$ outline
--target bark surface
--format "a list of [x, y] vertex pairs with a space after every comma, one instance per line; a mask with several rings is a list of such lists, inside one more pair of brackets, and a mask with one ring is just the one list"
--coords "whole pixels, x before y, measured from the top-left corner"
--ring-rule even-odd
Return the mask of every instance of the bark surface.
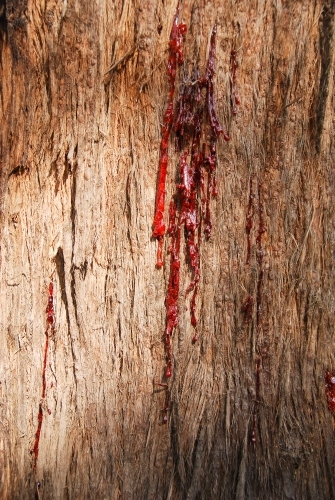
[[[177, 1], [106, 0], [0, 0], [0, 176], [1, 220], [0, 234], [1, 296], [0, 321], [0, 496], [4, 499], [195, 499], [335, 499], [335, 441], [334, 418], [326, 406], [324, 370], [334, 368], [334, 253], [335, 235], [334, 198], [334, 2], [330, 0], [227, 0], [183, 0], [179, 19], [187, 24], [184, 65], [176, 77], [176, 96], [184, 75], [196, 68], [204, 75], [212, 27], [217, 23], [215, 98], [219, 120], [231, 137], [230, 143], [218, 142], [218, 195], [212, 204], [213, 226], [211, 239], [201, 246], [201, 279], [197, 301], [198, 343], [191, 345], [194, 332], [189, 319], [189, 298], [184, 295], [191, 275], [186, 263], [182, 265], [179, 326], [172, 339], [173, 374], [168, 425], [161, 425], [166, 392], [160, 386], [166, 364], [163, 338], [166, 311], [164, 301], [169, 275], [168, 237], [165, 242], [165, 264], [162, 270], [155, 269], [157, 241], [151, 238], [162, 123], [169, 87], [166, 69], [170, 33]], [[55, 332], [50, 338], [46, 367], [43, 371], [49, 282], [53, 281]], [[230, 52], [237, 49], [237, 84], [241, 103], [236, 116], [232, 114]], [[44, 412], [35, 474], [32, 454], [40, 406]], [[173, 191], [177, 160], [171, 139], [167, 200]], [[248, 214], [253, 223], [250, 233], [250, 262], [246, 266], [248, 247], [246, 227]], [[246, 313], [241, 310], [250, 295], [254, 301]], [[41, 399], [45, 375], [46, 395]]]

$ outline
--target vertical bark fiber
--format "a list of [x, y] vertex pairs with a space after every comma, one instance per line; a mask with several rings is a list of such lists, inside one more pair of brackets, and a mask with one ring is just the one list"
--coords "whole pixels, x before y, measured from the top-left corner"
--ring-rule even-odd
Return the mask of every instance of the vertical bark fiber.
[[[159, 387], [166, 363], [162, 337], [165, 326], [164, 300], [169, 268], [165, 245], [165, 268], [156, 270], [156, 241], [151, 238], [162, 119], [169, 89], [166, 74], [169, 36], [177, 1], [131, 0], [1, 0], [0, 5], [0, 168], [1, 227], [0, 232], [1, 294], [0, 327], [0, 497], [4, 499], [34, 499], [39, 480], [39, 499], [168, 499], [172, 500], [229, 499], [335, 499], [334, 461], [335, 449], [334, 419], [326, 406], [324, 370], [334, 368], [334, 247], [335, 243], [334, 190], [334, 2], [330, 0], [227, 0], [183, 0], [179, 18], [190, 27], [185, 39], [185, 60], [176, 82], [197, 66], [204, 75], [212, 26], [217, 23], [215, 94], [219, 120], [229, 132], [232, 141], [218, 144], [218, 196], [214, 202], [212, 239], [202, 245], [200, 290], [197, 302], [199, 340], [194, 346], [185, 292], [190, 276], [183, 264], [179, 327], [172, 340], [174, 370], [168, 426], [161, 426], [166, 391]], [[49, 281], [54, 283], [55, 334], [50, 338], [46, 374], [46, 394], [36, 473], [30, 451], [34, 444], [41, 394]], [[233, 117], [230, 100], [230, 51], [237, 48], [237, 83], [242, 105]], [[177, 157], [171, 145], [167, 200], [172, 193]], [[252, 215], [250, 264], [246, 266], [247, 252], [246, 217]], [[249, 319], [241, 309], [250, 295], [254, 303]], [[248, 196], [251, 178], [255, 198]], [[266, 229], [259, 239], [262, 218]]]

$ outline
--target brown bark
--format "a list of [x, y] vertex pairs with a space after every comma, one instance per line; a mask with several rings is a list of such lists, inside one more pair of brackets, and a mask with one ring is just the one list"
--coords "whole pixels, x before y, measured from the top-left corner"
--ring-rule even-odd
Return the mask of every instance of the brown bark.
[[[174, 370], [168, 426], [161, 425], [165, 394], [159, 387], [165, 368], [163, 335], [165, 324], [164, 300], [169, 270], [166, 244], [164, 270], [155, 269], [156, 241], [151, 238], [161, 126], [168, 89], [166, 70], [168, 40], [177, 1], [161, 2], [150, 1], [2, 0], [0, 4], [1, 221], [0, 400], [0, 497], [8, 500], [35, 498], [37, 480], [42, 484], [37, 495], [44, 499], [326, 499], [335, 498], [334, 474], [335, 444], [334, 422], [325, 398], [324, 371], [334, 367], [334, 139], [334, 2], [330, 0], [275, 1], [265, 0], [218, 1], [183, 0], [179, 16], [189, 27], [185, 40], [185, 69], [197, 67], [204, 73], [211, 29], [217, 23], [215, 95], [219, 119], [229, 131], [232, 141], [218, 143], [218, 196], [213, 204], [213, 228], [211, 240], [202, 244], [200, 289], [198, 299], [198, 342], [193, 346], [186, 291], [189, 280], [187, 265], [183, 265], [180, 302], [180, 324], [172, 340]], [[49, 341], [44, 412], [35, 476], [32, 456], [41, 396], [49, 281], [54, 283], [56, 331]], [[237, 82], [242, 104], [234, 118], [230, 102], [230, 51], [237, 48]], [[250, 265], [246, 265], [250, 178], [253, 186]], [[171, 153], [167, 199], [172, 193], [177, 154]], [[255, 301], [249, 319], [241, 309], [250, 295]], [[261, 217], [267, 230], [257, 243]], [[183, 68], [176, 81], [182, 82]]]

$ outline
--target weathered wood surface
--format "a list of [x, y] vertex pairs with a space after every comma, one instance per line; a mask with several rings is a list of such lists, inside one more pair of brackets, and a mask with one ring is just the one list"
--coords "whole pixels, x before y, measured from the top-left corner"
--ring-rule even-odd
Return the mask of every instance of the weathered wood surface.
[[[140, 1], [10, 0], [0, 2], [1, 223], [0, 396], [0, 496], [4, 499], [27, 499], [36, 496], [36, 481], [41, 481], [40, 499], [327, 499], [335, 497], [334, 465], [335, 433], [324, 395], [324, 370], [335, 366], [334, 353], [334, 93], [334, 1], [188, 1], [181, 2], [180, 17], [189, 27], [185, 42], [185, 67], [205, 69], [211, 28], [217, 23], [216, 101], [220, 121], [230, 130], [231, 142], [218, 144], [218, 196], [213, 206], [214, 226], [211, 240], [202, 246], [201, 264], [202, 276], [198, 304], [198, 344], [191, 345], [192, 332], [184, 295], [188, 279], [183, 278], [180, 326], [173, 340], [174, 368], [169, 425], [160, 425], [165, 395], [154, 382], [161, 381], [165, 364], [163, 335], [165, 322], [164, 296], [168, 277], [168, 256], [164, 270], [155, 269], [156, 242], [151, 239], [161, 127], [168, 85], [166, 75], [167, 48], [176, 2]], [[50, 343], [47, 371], [47, 393], [44, 417], [35, 478], [30, 450], [33, 445], [41, 394], [48, 286], [51, 279], [55, 287], [56, 332]], [[256, 308], [247, 326], [240, 308], [249, 294], [257, 301], [257, 285], [260, 271], [256, 253], [259, 181], [264, 209], [264, 278], [259, 304], [261, 318], [257, 327]], [[238, 48], [238, 86], [242, 103], [236, 117], [232, 116], [230, 102], [230, 49]], [[247, 238], [245, 229], [251, 176], [255, 187], [251, 259], [246, 267]], [[257, 359], [261, 365], [255, 446], [249, 443], [255, 405]], [[174, 179], [176, 157], [172, 157], [169, 187]]]

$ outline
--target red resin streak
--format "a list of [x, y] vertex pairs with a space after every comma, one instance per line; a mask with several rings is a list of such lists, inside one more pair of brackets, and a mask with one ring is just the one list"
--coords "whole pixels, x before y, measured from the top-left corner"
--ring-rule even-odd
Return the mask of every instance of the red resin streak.
[[216, 196], [217, 192], [215, 176], [216, 164], [216, 140], [212, 136], [211, 142], [211, 146], [210, 154], [206, 157], [208, 168], [208, 175], [207, 192], [207, 196], [205, 200], [205, 229], [204, 231], [207, 238], [210, 238], [211, 234], [212, 226], [211, 218], [210, 203], [212, 195]]
[[39, 449], [39, 444], [43, 419], [43, 403], [45, 399], [46, 395], [46, 379], [47, 359], [49, 343], [49, 337], [54, 334], [55, 326], [54, 327], [55, 319], [53, 303], [53, 285], [54, 284], [50, 283], [49, 288], [49, 293], [48, 304], [46, 309], [47, 317], [47, 324], [45, 332], [46, 340], [45, 339], [44, 355], [42, 375], [42, 389], [41, 400], [39, 404], [38, 417], [38, 424], [37, 429], [35, 435], [35, 440], [34, 445], [30, 450], [32, 455], [34, 455], [34, 460], [33, 464], [34, 472], [36, 473], [37, 464]]
[[231, 52], [231, 59], [232, 81], [232, 105], [233, 109], [232, 111], [233, 115], [237, 115], [237, 107], [240, 103], [240, 99], [237, 92], [237, 83], [236, 72], [238, 65], [236, 59], [237, 52], [233, 49]]
[[176, 223], [176, 207], [173, 199], [170, 204], [169, 216], [169, 233], [172, 237], [172, 240], [170, 248], [171, 259], [170, 264], [170, 274], [167, 294], [166, 299], [167, 319], [165, 333], [165, 342], [167, 361], [167, 366], [165, 376], [169, 379], [172, 375], [172, 357], [171, 340], [172, 334], [178, 323], [178, 302], [180, 278], [180, 244], [181, 234], [180, 225]]
[[[194, 277], [187, 289], [187, 292], [194, 291], [191, 301], [191, 322], [193, 326], [196, 326], [195, 307], [195, 298], [197, 293], [200, 274], [199, 249], [195, 239], [196, 237], [196, 230], [199, 224], [198, 221], [198, 207], [196, 187], [196, 178], [198, 166], [197, 160], [193, 158], [190, 169], [186, 164], [186, 168], [190, 175], [190, 188], [189, 190], [185, 184], [179, 184], [179, 197], [181, 206], [180, 211], [179, 225], [184, 223], [185, 229], [185, 234], [187, 253], [190, 265], [193, 271]], [[181, 155], [181, 166], [185, 160], [185, 155]]]
[[329, 411], [335, 416], [335, 371], [330, 372], [326, 369], [325, 376], [325, 392]]
[[[214, 86], [216, 25], [213, 29], [210, 41], [210, 47], [205, 76], [201, 79], [197, 70], [193, 71], [191, 81], [185, 80], [180, 90], [175, 115], [173, 111], [173, 101], [177, 64], [182, 61], [181, 42], [186, 29], [185, 25], [178, 25], [178, 12], [177, 10], [170, 38], [170, 52], [168, 70], [170, 87], [168, 108], [165, 113], [162, 135], [153, 236], [159, 239], [157, 267], [163, 266], [162, 244], [165, 231], [164, 216], [166, 175], [168, 163], [168, 146], [171, 128], [174, 130], [176, 151], [180, 153], [178, 180], [173, 198], [170, 204], [168, 233], [172, 240], [169, 248], [170, 258], [170, 272], [165, 304], [166, 308], [166, 326], [164, 336], [167, 365], [165, 371], [165, 379], [172, 378], [172, 350], [171, 341], [173, 332], [178, 325], [178, 305], [180, 285], [180, 251], [182, 226], [184, 230], [187, 261], [192, 272], [192, 278], [185, 293], [192, 292], [190, 303], [191, 323], [195, 328], [197, 324], [196, 311], [196, 301], [200, 278], [200, 249], [202, 225], [206, 237], [210, 238], [212, 227], [210, 207], [211, 198], [217, 195], [216, 174], [216, 141], [221, 134], [227, 142], [229, 138], [219, 123], [214, 106]], [[167, 392], [163, 413], [163, 423], [167, 423], [170, 404], [170, 391], [166, 383]], [[202, 143], [203, 137], [210, 137], [207, 143]], [[197, 335], [194, 334], [192, 341], [197, 342]], [[202, 96], [202, 89], [206, 89], [206, 96]]]
[[246, 262], [247, 266], [250, 262], [251, 250], [251, 232], [253, 225], [253, 201], [254, 197], [253, 188], [253, 180], [251, 176], [250, 180], [249, 197], [248, 207], [246, 228], [247, 236], [247, 257]]
[[168, 162], [168, 150], [170, 133], [174, 118], [174, 108], [173, 104], [175, 89], [175, 82], [177, 67], [183, 62], [182, 41], [184, 35], [187, 29], [185, 24], [178, 24], [178, 10], [177, 8], [170, 36], [170, 49], [168, 65], [169, 90], [168, 99], [168, 103], [165, 112], [163, 122], [160, 150], [159, 168], [155, 212], [153, 227], [153, 236], [158, 239], [157, 263], [157, 267], [163, 267], [162, 250], [163, 242], [165, 231], [164, 213], [165, 207], [165, 198], [166, 192], [165, 188]]

